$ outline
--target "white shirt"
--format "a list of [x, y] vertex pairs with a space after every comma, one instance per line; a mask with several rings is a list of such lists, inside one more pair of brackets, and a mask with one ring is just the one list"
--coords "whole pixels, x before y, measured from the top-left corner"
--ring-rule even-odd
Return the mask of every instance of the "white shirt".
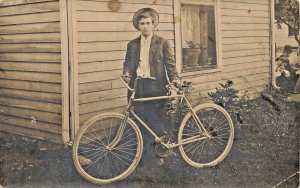
[[139, 65], [137, 69], [137, 76], [148, 77], [150, 77], [150, 71], [149, 56], [151, 40], [153, 35], [153, 32], [151, 35], [147, 37], [141, 36], [141, 43], [140, 56]]

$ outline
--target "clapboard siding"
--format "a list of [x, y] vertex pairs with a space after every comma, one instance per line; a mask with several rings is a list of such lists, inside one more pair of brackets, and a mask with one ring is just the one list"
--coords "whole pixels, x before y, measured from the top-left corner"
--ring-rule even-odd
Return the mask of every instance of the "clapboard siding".
[[[160, 23], [155, 32], [169, 40], [174, 49], [177, 42], [174, 31], [174, 1], [160, 0], [155, 1], [147, 0], [140, 1], [134, 0], [120, 0], [121, 6], [119, 10], [115, 11], [110, 10], [107, 5], [108, 0], [77, 0], [76, 20], [77, 18], [76, 28], [78, 57], [78, 82], [79, 120], [80, 125], [93, 116], [100, 113], [110, 111], [122, 112], [127, 102], [127, 90], [119, 78], [122, 72], [123, 63], [125, 56], [127, 43], [138, 36], [139, 32], [135, 30], [132, 24], [132, 17], [136, 10], [146, 6], [154, 8], [160, 14]], [[221, 83], [231, 79], [234, 83], [234, 87], [242, 93], [246, 92], [250, 94], [256, 95], [266, 87], [270, 79], [270, 13], [268, 0], [220, 0], [220, 10], [217, 14], [220, 20], [219, 29], [222, 56], [220, 64], [222, 65], [220, 71], [183, 76], [183, 79], [191, 80], [194, 84], [193, 97], [196, 100], [200, 98], [208, 98], [208, 92], [212, 92]]]
[[145, 6], [154, 8], [160, 14], [160, 23], [156, 30], [157, 34], [168, 39], [173, 49], [175, 45], [174, 36], [174, 24], [173, 5], [172, 1], [159, 0], [154, 2], [145, 0], [141, 1], [133, 0], [122, 0], [120, 9], [116, 12], [111, 11], [108, 7], [108, 1], [102, 0], [87, 0], [83, 1], [77, 0], [77, 17], [78, 63], [79, 105], [80, 123], [84, 121], [94, 113], [112, 109], [120, 111], [127, 102], [127, 90], [122, 86], [118, 88], [112, 88], [113, 84], [119, 77], [122, 73], [123, 63], [125, 56], [127, 43], [131, 40], [139, 36], [139, 32], [132, 26], [132, 16], [137, 10]]
[[1, 16], [0, 23], [0, 25], [10, 25], [19, 24], [38, 23], [51, 22], [55, 22], [59, 21], [59, 18], [60, 16], [58, 11], [53, 11], [55, 12], [46, 12], [31, 14], [20, 15], [16, 15], [12, 16], [13, 15], [7, 16]]
[[0, 61], [14, 61], [31, 62], [47, 62], [60, 63], [60, 53], [0, 53]]
[[0, 66], [1, 70], [0, 75], [0, 124], [1, 130], [43, 139], [52, 139], [52, 141], [57, 141], [61, 140], [62, 128], [62, 94], [61, 61], [60, 13], [58, 0], [16, 0], [12, 1], [4, 1], [0, 3]]
[[30, 119], [33, 117], [38, 121], [46, 122], [60, 125], [63, 122], [61, 121], [62, 117], [61, 114], [47, 112], [39, 111], [40, 110], [27, 109], [11, 106], [5, 105], [1, 105], [0, 103], [1, 114], [13, 116], [17, 117], [21, 117]]
[[[123, 32], [115, 31], [113, 32], [79, 32], [78, 35], [78, 42], [99, 42], [104, 41], [102, 42], [109, 41], [111, 42], [116, 41], [126, 41], [131, 40], [139, 36], [139, 32], [136, 31], [132, 32]], [[158, 31], [157, 34], [170, 40], [174, 39], [174, 36], [173, 31]]]
[[61, 104], [61, 94], [53, 93], [43, 93], [34, 91], [30, 91], [20, 90], [15, 89], [1, 88], [0, 96], [3, 97], [10, 97], [20, 99], [34, 100], [38, 101], [55, 103], [60, 104]]
[[[80, 11], [83, 10], [88, 11], [107, 12], [111, 12], [111, 11], [108, 7], [108, 2], [92, 1], [81, 1], [79, 0], [77, 6], [78, 8], [76, 9]], [[122, 3], [118, 12], [134, 13], [135, 11], [145, 7], [145, 5], [141, 3], [139, 4], [134, 4], [134, 6], [130, 3]], [[173, 6], [169, 5], [160, 5], [152, 4], [151, 7], [161, 14], [173, 14]]]
[[22, 0], [4, 0], [6, 1], [1, 1], [0, 4], [0, 8], [9, 6], [22, 5], [30, 4], [35, 3], [39, 3], [52, 1], [54, 0], [24, 0], [26, 1]]
[[[172, 7], [173, 3], [173, 2], [169, 0], [157, 0], [153, 1], [145, 0], [119, 0], [117, 1], [123, 4], [123, 3], [134, 4], [131, 6], [135, 6], [135, 4], [154, 5], [152, 4], [159, 5], [171, 5]], [[104, 2], [108, 3], [110, 1], [108, 0], [94, 0], [92, 1]], [[87, 1], [91, 1], [89, 0], [80, 0], [84, 2]]]
[[39, 13], [44, 12], [59, 11], [59, 5], [56, 0], [52, 2], [43, 2], [28, 4], [21, 6], [14, 6], [2, 7], [0, 10], [0, 16], [16, 15], [21, 14], [19, 15], [28, 14]]
[[80, 63], [79, 66], [79, 73], [87, 73], [103, 71], [108, 71], [118, 69], [122, 69], [123, 67], [123, 65], [121, 61], [117, 60], [115, 61], [100, 61], [96, 62]]
[[[5, 124], [9, 124], [19, 126], [21, 126], [25, 128], [42, 130], [44, 131], [48, 131], [52, 133], [60, 134], [60, 130], [61, 131], [59, 126], [55, 124], [47, 123], [39, 121], [33, 122], [35, 120], [31, 119], [21, 118], [20, 117], [8, 116], [0, 115], [1, 122]], [[19, 122], [21, 121], [24, 123], [20, 125]]]
[[57, 93], [61, 93], [61, 84], [53, 83], [40, 82], [30, 81], [14, 80], [10, 80], [3, 79], [0, 83], [0, 88], [7, 88], [23, 90], [34, 91], [42, 92]]
[[60, 30], [59, 22], [52, 22], [48, 23], [35, 23], [25, 24], [13, 25], [1, 26], [0, 29], [0, 34], [12, 34], [33, 33], [31, 32], [40, 33], [59, 32]]
[[0, 35], [0, 44], [5, 43], [41, 43], [60, 42], [60, 34], [58, 33], [27, 33], [25, 34], [12, 34]]
[[0, 53], [13, 52], [18, 53], [16, 52], [23, 53], [30, 53], [44, 52], [42, 53], [51, 52], [51, 53], [55, 52], [59, 53], [60, 51], [60, 43], [32, 43], [22, 44], [18, 43], [20, 44], [1, 44], [0, 47]]
[[62, 138], [57, 136], [59, 134], [53, 133], [48, 132], [50, 131], [41, 131], [40, 129], [36, 128], [32, 129], [27, 127], [18, 126], [10, 124], [0, 122], [0, 130], [7, 132], [12, 132], [10, 133], [18, 134], [24, 136], [30, 137], [38, 139], [45, 140], [62, 144]]
[[45, 63], [33, 62], [35, 63], [29, 62], [12, 62], [0, 61], [0, 66], [3, 70], [16, 71], [36, 72], [55, 73], [60, 73], [61, 71], [61, 65], [59, 64], [49, 63]]
[[[136, 31], [133, 26], [132, 23], [133, 22], [117, 22], [113, 24], [109, 27], [107, 27], [107, 23], [105, 22], [79, 22], [78, 25], [79, 30], [77, 31], [94, 31], [92, 32], [99, 31], [126, 31], [124, 32], [131, 31]], [[172, 31], [174, 26], [173, 25], [172, 23], [163, 23], [165, 24], [161, 24], [154, 30], [157, 31]]]

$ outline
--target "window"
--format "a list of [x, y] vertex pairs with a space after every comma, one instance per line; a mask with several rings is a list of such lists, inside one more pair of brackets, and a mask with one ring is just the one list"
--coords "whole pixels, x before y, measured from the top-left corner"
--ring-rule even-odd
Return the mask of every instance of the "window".
[[178, 4], [179, 5], [177, 11], [179, 11], [178, 16], [180, 16], [180, 24], [177, 28], [175, 32], [176, 36], [176, 44], [176, 49], [176, 57], [177, 61], [180, 65], [177, 66], [181, 73], [215, 69], [219, 68], [218, 63], [218, 48], [217, 33], [216, 10], [216, 6], [215, 2], [207, 2], [208, 0], [204, 3], [200, 1], [196, 4], [192, 4], [191, 1], [179, 1]]

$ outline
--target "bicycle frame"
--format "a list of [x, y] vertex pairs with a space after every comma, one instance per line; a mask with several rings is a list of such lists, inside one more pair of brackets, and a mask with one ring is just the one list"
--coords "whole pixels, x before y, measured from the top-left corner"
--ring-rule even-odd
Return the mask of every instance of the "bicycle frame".
[[[125, 116], [124, 120], [118, 131], [117, 135], [113, 141], [106, 147], [110, 149], [111, 149], [115, 147], [124, 131], [125, 126], [130, 114], [144, 127], [145, 127], [148, 132], [153, 136], [156, 142], [161, 144], [170, 149], [176, 147], [194, 142], [201, 140], [208, 139], [212, 138], [211, 137], [211, 136], [206, 130], [198, 117], [192, 107], [190, 103], [184, 94], [167, 96], [148, 97], [144, 98], [135, 98], [135, 95], [136, 85], [134, 89], [130, 88], [126, 82], [120, 77], [121, 80], [130, 91], [132, 91], [132, 94], [130, 98], [124, 114]], [[196, 136], [189, 138], [185, 140], [181, 143], [166, 143], [154, 132], [152, 130], [132, 109], [134, 103], [139, 102], [150, 101], [167, 99], [171, 99], [172, 98], [180, 98], [181, 101], [185, 100], [185, 101], [194, 120], [196, 121], [198, 128], [204, 132], [204, 136]], [[137, 78], [135, 82], [136, 83], [139, 78]]]

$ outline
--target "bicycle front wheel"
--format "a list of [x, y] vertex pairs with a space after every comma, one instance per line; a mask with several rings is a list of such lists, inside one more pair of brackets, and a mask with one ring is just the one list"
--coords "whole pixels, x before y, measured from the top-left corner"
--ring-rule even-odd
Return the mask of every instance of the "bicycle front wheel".
[[209, 103], [203, 104], [197, 106], [194, 110], [206, 131], [211, 137], [206, 137], [204, 130], [197, 123], [191, 112], [186, 115], [181, 123], [178, 135], [178, 142], [183, 144], [179, 146], [179, 150], [183, 158], [189, 165], [200, 168], [201, 167], [205, 167], [214, 166], [218, 164], [226, 157], [230, 150], [233, 142], [234, 134], [234, 130], [233, 123], [229, 114], [221, 107], [215, 104]]
[[76, 169], [82, 177], [92, 183], [101, 185], [124, 179], [133, 172], [141, 158], [143, 146], [142, 138], [140, 130], [132, 120], [128, 118], [126, 123], [123, 124], [125, 117], [124, 115], [116, 113], [108, 113], [104, 114], [101, 114], [91, 119], [80, 128], [74, 140], [72, 151], [72, 157]]

